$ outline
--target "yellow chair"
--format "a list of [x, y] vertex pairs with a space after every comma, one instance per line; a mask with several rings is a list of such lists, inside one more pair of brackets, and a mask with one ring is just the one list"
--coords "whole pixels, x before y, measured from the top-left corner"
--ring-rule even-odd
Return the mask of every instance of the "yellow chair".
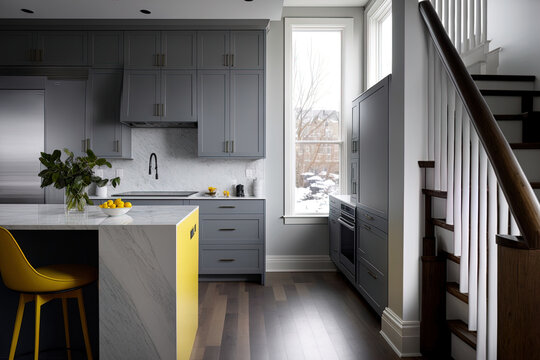
[[36, 301], [35, 314], [35, 338], [34, 359], [37, 360], [39, 355], [39, 341], [41, 306], [54, 299], [62, 299], [66, 343], [68, 360], [71, 360], [70, 340], [68, 322], [67, 298], [77, 298], [84, 340], [88, 359], [92, 359], [89, 337], [81, 288], [97, 280], [97, 270], [93, 267], [85, 265], [54, 265], [35, 268], [29, 263], [12, 234], [4, 228], [0, 226], [0, 273], [6, 287], [20, 293], [20, 297], [10, 351], [9, 360], [14, 359], [24, 311], [25, 304], [32, 301]]

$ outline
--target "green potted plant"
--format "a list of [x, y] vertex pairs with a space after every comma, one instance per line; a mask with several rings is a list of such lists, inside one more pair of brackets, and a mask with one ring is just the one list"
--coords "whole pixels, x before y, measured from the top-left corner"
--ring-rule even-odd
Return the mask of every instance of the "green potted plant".
[[41, 151], [40, 161], [46, 168], [39, 173], [39, 177], [42, 177], [41, 188], [53, 185], [56, 189], [61, 189], [65, 188], [65, 202], [67, 211], [84, 211], [86, 204], [93, 205], [93, 202], [89, 198], [86, 189], [90, 184], [94, 183], [101, 187], [106, 185], [110, 182], [114, 188], [121, 183], [119, 176], [110, 180], [95, 175], [93, 169], [97, 166], [106, 166], [111, 168], [111, 164], [105, 159], [99, 158], [90, 150], [86, 150], [86, 156], [75, 158], [74, 153], [64, 148], [64, 152], [68, 155], [64, 162], [61, 159], [61, 150], [55, 150], [50, 154]]

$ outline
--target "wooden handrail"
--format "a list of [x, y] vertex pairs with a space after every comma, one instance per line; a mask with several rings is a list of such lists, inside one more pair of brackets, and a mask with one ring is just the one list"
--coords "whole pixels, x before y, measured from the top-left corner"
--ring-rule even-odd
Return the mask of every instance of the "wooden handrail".
[[503, 134], [499, 128], [493, 115], [484, 99], [466, 68], [456, 49], [449, 38], [435, 10], [429, 1], [421, 1], [418, 6], [428, 31], [451, 81], [454, 85], [457, 93], [461, 99], [468, 114], [485, 149], [506, 199], [523, 237], [524, 245], [530, 249], [540, 249], [540, 205], [524, 173]]

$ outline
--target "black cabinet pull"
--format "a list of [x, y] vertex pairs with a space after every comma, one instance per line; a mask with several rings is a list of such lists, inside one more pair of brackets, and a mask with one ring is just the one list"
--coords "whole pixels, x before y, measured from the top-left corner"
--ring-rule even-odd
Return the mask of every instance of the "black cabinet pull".
[[219, 231], [234, 231], [237, 229], [233, 228], [220, 228]]
[[377, 279], [377, 276], [370, 271], [368, 271], [368, 273], [372, 278]]
[[236, 208], [236, 206], [220, 206], [217, 208]]
[[219, 259], [220, 262], [234, 262], [235, 260], [236, 259], [229, 258], [225, 258], [223, 259]]

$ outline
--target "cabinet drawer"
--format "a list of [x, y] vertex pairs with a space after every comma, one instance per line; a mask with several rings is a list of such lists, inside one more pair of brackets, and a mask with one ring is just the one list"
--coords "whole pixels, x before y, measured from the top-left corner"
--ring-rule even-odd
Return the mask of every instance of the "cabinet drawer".
[[385, 233], [387, 233], [387, 220], [366, 210], [359, 205], [357, 208], [357, 220], [364, 222], [370, 226], [374, 226]]
[[261, 247], [249, 247], [245, 246], [227, 247], [201, 245], [200, 250], [200, 255], [199, 274], [230, 274], [253, 273], [258, 273], [262, 271], [262, 251]]
[[331, 196], [329, 198], [329, 203], [331, 208], [339, 209], [338, 210], [339, 213], [340, 205], [340, 201], [337, 199]]
[[359, 255], [357, 263], [358, 279], [358, 285], [361, 292], [367, 300], [379, 314], [382, 314], [387, 302], [387, 284], [386, 277], [381, 273], [372, 267]]
[[360, 221], [357, 226], [358, 242], [357, 240], [359, 254], [378, 270], [383, 273], [386, 273], [387, 265], [387, 235], [377, 228], [362, 221]]
[[264, 236], [264, 215], [247, 215], [240, 217], [237, 215], [229, 216], [223, 215], [218, 217], [214, 216], [203, 216], [201, 218], [201, 235], [200, 240], [201, 244], [233, 244], [262, 243]]
[[264, 213], [264, 202], [261, 200], [190, 200], [189, 205], [199, 205], [201, 215], [212, 214], [260, 214]]

